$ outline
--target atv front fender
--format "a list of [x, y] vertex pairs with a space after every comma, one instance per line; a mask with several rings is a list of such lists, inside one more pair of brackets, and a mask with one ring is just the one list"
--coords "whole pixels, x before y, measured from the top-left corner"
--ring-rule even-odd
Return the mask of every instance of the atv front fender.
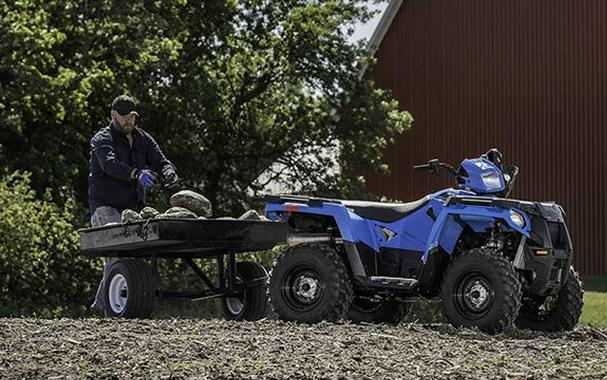
[[[507, 209], [491, 206], [465, 205], [457, 205], [443, 208], [436, 220], [429, 235], [424, 253], [422, 259], [424, 264], [428, 262], [428, 257], [431, 251], [439, 247], [439, 246], [450, 255], [453, 251], [466, 225], [474, 231], [478, 233], [486, 232], [495, 226], [498, 221], [504, 222], [509, 228], [520, 233], [528, 238], [530, 237], [531, 224], [529, 216], [524, 212], [514, 209]], [[515, 212], [523, 216], [525, 223], [522, 228], [511, 219], [512, 212]]]

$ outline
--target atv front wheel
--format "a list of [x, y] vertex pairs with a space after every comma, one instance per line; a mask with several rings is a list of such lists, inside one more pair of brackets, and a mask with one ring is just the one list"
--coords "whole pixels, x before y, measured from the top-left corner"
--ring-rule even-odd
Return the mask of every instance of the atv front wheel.
[[373, 301], [368, 299], [356, 297], [353, 301], [348, 312], [347, 317], [350, 320], [356, 323], [360, 322], [373, 323], [382, 323], [397, 324], [401, 322], [406, 313], [406, 308], [404, 303], [391, 300]]
[[267, 294], [267, 287], [266, 283], [268, 275], [264, 267], [256, 263], [250, 262], [240, 262], [236, 264], [236, 277], [238, 283], [245, 283], [255, 281], [263, 280], [264, 282], [258, 285], [244, 289], [239, 295], [230, 297], [223, 298], [222, 306], [224, 315], [228, 320], [244, 321], [256, 321], [266, 317], [269, 311], [269, 302]]
[[507, 260], [490, 249], [473, 249], [453, 259], [447, 270], [441, 286], [441, 296], [444, 315], [451, 324], [457, 327], [477, 327], [482, 331], [489, 333], [497, 333], [502, 331], [513, 323], [518, 313], [521, 303], [522, 292], [520, 283], [513, 267]]
[[563, 286], [557, 295], [539, 298], [533, 297], [527, 297], [523, 298], [522, 306], [518, 317], [516, 321], [517, 326], [522, 329], [528, 329], [547, 332], [559, 332], [572, 330], [577, 324], [581, 315], [583, 306], [583, 292], [582, 285], [577, 273], [571, 267], [567, 281]]
[[353, 296], [352, 284], [345, 265], [343, 261], [336, 251], [328, 246], [319, 244], [300, 244], [288, 250], [278, 258], [270, 275], [270, 296], [272, 305], [281, 319], [288, 321], [295, 321], [307, 323], [316, 323], [324, 320], [334, 322], [344, 317], [349, 309]]

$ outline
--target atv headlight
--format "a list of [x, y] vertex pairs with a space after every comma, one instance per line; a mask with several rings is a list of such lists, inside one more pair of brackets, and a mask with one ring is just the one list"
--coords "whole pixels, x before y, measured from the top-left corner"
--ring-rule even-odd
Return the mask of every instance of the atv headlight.
[[521, 228], [525, 226], [525, 221], [524, 217], [520, 214], [514, 211], [511, 211], [510, 213], [510, 217], [513, 222], [518, 226]]
[[482, 175], [482, 179], [484, 184], [488, 191], [489, 190], [496, 190], [501, 188], [502, 187], [502, 183], [499, 175], [497, 172], [493, 171]]

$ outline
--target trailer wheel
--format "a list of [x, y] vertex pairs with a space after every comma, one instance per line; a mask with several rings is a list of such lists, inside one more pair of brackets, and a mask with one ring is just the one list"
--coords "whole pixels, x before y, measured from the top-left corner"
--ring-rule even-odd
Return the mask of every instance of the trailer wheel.
[[513, 323], [518, 313], [521, 303], [522, 292], [520, 283], [513, 267], [507, 260], [490, 249], [472, 249], [453, 260], [447, 269], [441, 287], [441, 296], [444, 314], [448, 321], [456, 327], [477, 327], [482, 331], [490, 333], [496, 333], [504, 330]]
[[300, 244], [288, 250], [278, 258], [270, 275], [270, 294], [272, 305], [282, 320], [308, 323], [316, 323], [324, 320], [334, 322], [344, 317], [349, 309], [353, 296], [352, 284], [344, 262], [335, 250], [325, 245], [317, 244]]
[[577, 324], [581, 315], [583, 306], [583, 293], [582, 285], [577, 273], [571, 268], [566, 282], [557, 295], [553, 296], [537, 298], [523, 298], [522, 306], [516, 321], [517, 326], [522, 329], [528, 329], [547, 332], [559, 332], [572, 330]]
[[154, 273], [150, 267], [144, 262], [140, 260], [128, 258], [129, 259], [120, 259], [116, 261], [110, 266], [104, 288], [105, 308], [106, 315], [111, 317], [134, 318], [149, 318], [153, 312], [154, 295]]
[[368, 299], [355, 297], [351, 305], [346, 318], [356, 323], [362, 322], [371, 323], [380, 323], [397, 324], [401, 322], [406, 313], [405, 303], [392, 300], [379, 301], [375, 302]]
[[223, 312], [226, 319], [240, 321], [256, 321], [266, 317], [269, 312], [269, 301], [267, 293], [267, 281], [268, 275], [264, 267], [256, 263], [250, 262], [240, 262], [236, 264], [237, 280], [239, 283], [259, 280], [263, 280], [263, 283], [257, 285], [243, 290], [239, 296], [233, 297], [223, 297], [222, 302]]

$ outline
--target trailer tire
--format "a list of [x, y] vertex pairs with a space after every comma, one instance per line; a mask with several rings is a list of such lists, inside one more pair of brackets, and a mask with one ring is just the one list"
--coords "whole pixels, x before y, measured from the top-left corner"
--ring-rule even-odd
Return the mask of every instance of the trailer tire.
[[470, 250], [455, 258], [448, 267], [441, 285], [441, 297], [444, 315], [450, 323], [456, 327], [476, 327], [482, 331], [489, 333], [496, 333], [501, 332], [514, 323], [520, 309], [522, 293], [521, 285], [514, 268], [507, 260], [490, 249], [479, 248]]
[[343, 260], [333, 248], [322, 244], [301, 244], [287, 250], [276, 261], [270, 276], [270, 297], [274, 309], [282, 320], [309, 323], [316, 323], [324, 320], [334, 322], [345, 317], [353, 298], [353, 289], [349, 274]]
[[397, 324], [401, 322], [405, 316], [407, 311], [405, 303], [392, 300], [386, 300], [377, 302], [355, 297], [351, 305], [347, 315], [347, 318], [353, 322], [358, 323], [362, 322], [367, 323], [380, 323]]
[[543, 314], [538, 308], [546, 304], [545, 299], [533, 306], [534, 303], [532, 299], [524, 298], [522, 304], [516, 323], [519, 328], [547, 332], [560, 332], [573, 330], [577, 324], [581, 315], [583, 306], [583, 291], [581, 282], [577, 273], [571, 268], [566, 282], [557, 295], [552, 304], [552, 308]]
[[261, 279], [263, 279], [263, 283], [246, 289], [237, 297], [226, 297], [222, 298], [222, 307], [225, 318], [229, 320], [243, 321], [256, 321], [267, 317], [269, 310], [269, 301], [267, 287], [267, 281], [268, 275], [265, 269], [262, 265], [251, 262], [240, 262], [236, 264], [237, 282], [246, 282]]
[[155, 296], [154, 281], [154, 273], [148, 264], [138, 259], [128, 258], [115, 261], [110, 267], [108, 271], [108, 275], [104, 283], [104, 296], [105, 312], [108, 317], [130, 318], [149, 318], [152, 314]]

